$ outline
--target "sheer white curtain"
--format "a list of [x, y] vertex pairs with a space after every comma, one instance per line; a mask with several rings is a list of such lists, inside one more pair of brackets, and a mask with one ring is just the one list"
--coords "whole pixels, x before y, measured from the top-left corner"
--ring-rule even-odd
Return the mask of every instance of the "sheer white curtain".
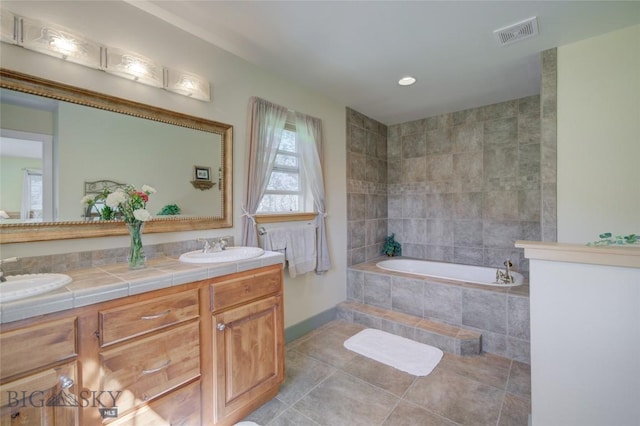
[[305, 181], [308, 182], [314, 201], [314, 207], [318, 214], [316, 218], [317, 234], [317, 258], [316, 273], [322, 273], [330, 269], [331, 264], [327, 241], [326, 224], [325, 195], [322, 168], [322, 124], [321, 120], [301, 113], [296, 113], [296, 136], [302, 160], [302, 167], [305, 177]]
[[286, 108], [253, 96], [250, 101], [250, 113], [248, 126], [249, 134], [249, 160], [246, 196], [242, 216], [243, 223], [242, 244], [246, 246], [258, 246], [258, 238], [255, 223], [255, 215], [262, 197], [268, 184], [268, 180], [274, 165], [277, 151], [285, 124], [288, 112]]

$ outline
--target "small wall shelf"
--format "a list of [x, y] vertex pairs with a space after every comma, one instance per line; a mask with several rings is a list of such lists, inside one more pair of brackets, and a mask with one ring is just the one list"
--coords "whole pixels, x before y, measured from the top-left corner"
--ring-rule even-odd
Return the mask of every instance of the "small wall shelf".
[[211, 189], [216, 183], [211, 181], [205, 180], [193, 180], [191, 182], [195, 189], [196, 188], [204, 191], [205, 190]]

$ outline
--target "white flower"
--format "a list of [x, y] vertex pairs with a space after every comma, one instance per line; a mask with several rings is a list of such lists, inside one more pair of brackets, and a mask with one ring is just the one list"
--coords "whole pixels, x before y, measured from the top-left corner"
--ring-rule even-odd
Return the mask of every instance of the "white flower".
[[152, 218], [151, 217], [150, 213], [145, 209], [137, 209], [133, 211], [133, 215], [136, 220], [143, 221], [147, 221]]
[[153, 194], [157, 192], [155, 188], [152, 187], [147, 185], [143, 185], [141, 188], [142, 192], [144, 192], [148, 194]]
[[126, 202], [128, 198], [126, 194], [121, 190], [116, 190], [116, 191], [108, 195], [105, 201], [105, 204], [111, 208], [115, 208], [119, 206], [119, 204], [122, 204]]
[[88, 194], [90, 195], [85, 195], [81, 200], [81, 204], [84, 206], [93, 205], [95, 201], [95, 195]]

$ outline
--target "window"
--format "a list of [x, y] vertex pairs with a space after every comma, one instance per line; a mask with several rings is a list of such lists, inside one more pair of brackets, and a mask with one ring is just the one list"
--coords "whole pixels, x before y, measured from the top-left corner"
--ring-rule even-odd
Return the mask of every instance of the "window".
[[258, 229], [257, 214], [262, 212], [263, 219], [278, 219], [269, 221], [283, 221], [283, 216], [300, 217], [311, 211], [317, 228], [316, 249], [316, 273], [322, 273], [330, 269], [331, 265], [328, 247], [325, 217], [325, 198], [322, 168], [322, 120], [288, 109], [260, 98], [252, 97], [249, 104], [250, 111], [249, 130], [249, 154], [247, 189], [242, 217], [243, 223], [242, 244], [246, 246], [258, 246]]
[[300, 212], [305, 210], [306, 202], [305, 191], [305, 187], [301, 170], [301, 158], [297, 143], [295, 125], [287, 124], [282, 132], [275, 159], [275, 163], [268, 181], [268, 185], [260, 202], [257, 212], [264, 213]]
[[29, 170], [27, 171], [28, 177], [27, 188], [25, 189], [25, 193], [28, 199], [25, 205], [28, 206], [28, 211], [25, 215], [30, 219], [42, 219], [43, 215], [43, 183], [42, 172], [39, 170], [35, 171]]

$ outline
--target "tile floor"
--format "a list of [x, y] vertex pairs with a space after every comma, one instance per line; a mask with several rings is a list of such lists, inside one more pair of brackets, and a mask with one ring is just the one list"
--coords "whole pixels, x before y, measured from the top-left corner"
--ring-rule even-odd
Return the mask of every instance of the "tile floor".
[[462, 425], [527, 426], [530, 409], [530, 365], [489, 354], [470, 357], [462, 357], [446, 353], [434, 371], [426, 377], [416, 377], [361, 356], [342, 347], [344, 340], [365, 328], [357, 324], [335, 320], [288, 344], [286, 350], [286, 379], [277, 397], [264, 405], [244, 419], [265, 426], [311, 426], [322, 425], [341, 426], [364, 425], [369, 426]]

